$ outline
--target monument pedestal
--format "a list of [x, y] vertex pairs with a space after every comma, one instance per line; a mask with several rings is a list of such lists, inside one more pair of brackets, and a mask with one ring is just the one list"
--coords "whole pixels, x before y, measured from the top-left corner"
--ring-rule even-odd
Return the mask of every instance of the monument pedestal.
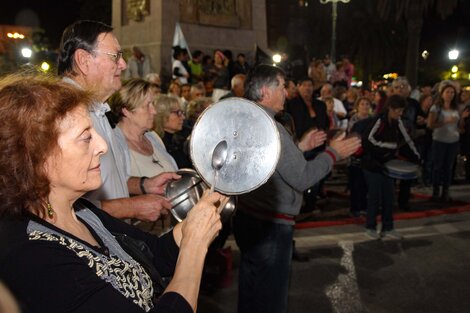
[[173, 40], [176, 22], [179, 22], [187, 43], [191, 51], [200, 50], [207, 54], [211, 55], [215, 49], [230, 49], [235, 56], [240, 52], [245, 54], [249, 60], [254, 59], [255, 47], [267, 48], [266, 7], [265, 0], [113, 0], [112, 26], [114, 27], [114, 32], [125, 52], [129, 57], [132, 46], [138, 46], [151, 60], [152, 71], [160, 73], [164, 77], [169, 77], [171, 72], [171, 60]]

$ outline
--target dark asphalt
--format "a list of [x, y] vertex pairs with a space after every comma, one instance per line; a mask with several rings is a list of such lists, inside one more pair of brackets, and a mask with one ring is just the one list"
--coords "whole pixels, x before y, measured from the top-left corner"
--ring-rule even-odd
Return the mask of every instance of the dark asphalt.
[[[379, 313], [452, 313], [470, 312], [470, 211], [458, 214], [444, 215], [427, 218], [397, 221], [396, 227], [405, 237], [400, 241], [371, 241], [364, 236], [362, 225], [352, 225], [296, 230], [296, 241], [300, 251], [310, 257], [310, 261], [303, 263], [293, 261], [291, 285], [289, 296], [289, 313], [309, 312], [322, 313], [360, 313], [364, 312]], [[236, 313], [236, 295], [239, 253], [231, 237], [228, 243], [233, 248], [233, 281], [229, 287], [202, 292], [198, 312], [215, 313]]]

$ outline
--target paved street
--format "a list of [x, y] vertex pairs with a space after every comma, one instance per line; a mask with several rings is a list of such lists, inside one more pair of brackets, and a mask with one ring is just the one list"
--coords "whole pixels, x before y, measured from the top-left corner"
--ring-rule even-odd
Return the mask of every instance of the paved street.
[[[451, 187], [452, 203], [432, 202], [430, 198], [432, 188], [416, 184], [412, 189], [412, 198], [410, 202], [410, 211], [395, 210], [395, 227], [405, 238], [400, 241], [372, 241], [364, 235], [364, 218], [349, 218], [349, 202], [344, 172], [337, 172], [327, 181], [328, 199], [320, 200], [316, 210], [297, 224], [295, 235], [296, 245], [301, 254], [310, 257], [309, 261], [304, 263], [293, 261], [289, 299], [289, 313], [457, 313], [470, 312], [470, 184], [464, 184], [458, 174], [456, 184]], [[231, 283], [222, 288], [202, 288], [198, 312], [209, 313], [236, 313], [236, 308], [239, 253], [232, 235], [227, 242], [233, 253], [233, 265]]]
[[[470, 289], [468, 285], [470, 278], [470, 213], [461, 213], [427, 218], [398, 221], [396, 226], [406, 238], [402, 241], [370, 241], [364, 236], [362, 225], [353, 225], [308, 229], [296, 231], [296, 242], [299, 250], [310, 257], [310, 261], [303, 263], [293, 261], [292, 266], [292, 278], [289, 298], [290, 304], [290, 313], [310, 312], [321, 313], [358, 313], [362, 312], [383, 313], [419, 312], [434, 313], [469, 312], [470, 304]], [[225, 313], [236, 312], [236, 288], [237, 284], [238, 252], [233, 241], [229, 241], [234, 253], [233, 281], [230, 288], [220, 289], [211, 294], [202, 296], [198, 312]]]

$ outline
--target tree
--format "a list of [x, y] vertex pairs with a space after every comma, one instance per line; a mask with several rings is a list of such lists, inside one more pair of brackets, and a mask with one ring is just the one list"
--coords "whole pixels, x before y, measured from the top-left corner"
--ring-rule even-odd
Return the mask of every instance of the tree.
[[406, 66], [405, 74], [412, 86], [416, 86], [417, 80], [419, 53], [419, 44], [423, 25], [424, 17], [433, 7], [439, 15], [443, 19], [450, 15], [454, 10], [460, 0], [379, 0], [377, 6], [378, 11], [381, 17], [386, 19], [394, 13], [396, 22], [403, 20], [406, 22], [408, 36], [407, 41]]

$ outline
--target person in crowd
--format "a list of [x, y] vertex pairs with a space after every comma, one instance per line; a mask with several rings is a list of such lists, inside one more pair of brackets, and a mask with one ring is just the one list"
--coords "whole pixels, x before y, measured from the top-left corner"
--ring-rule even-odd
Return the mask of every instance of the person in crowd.
[[[367, 211], [367, 185], [361, 165], [361, 159], [363, 151], [364, 150], [360, 149], [351, 156], [348, 163], [348, 186], [350, 193], [350, 214], [354, 217], [358, 217], [361, 215], [365, 215]], [[371, 108], [371, 102], [369, 98], [365, 97], [361, 97], [356, 100], [353, 111], [354, 113], [351, 117], [348, 124], [348, 133], [351, 135], [356, 135], [361, 136], [371, 121], [372, 117]]]
[[213, 60], [212, 56], [205, 54], [202, 59], [202, 61], [203, 75], [207, 77], [208, 76], [210, 76], [210, 69], [212, 68], [214, 60]]
[[374, 114], [377, 115], [383, 113], [384, 107], [387, 97], [387, 96], [386, 92], [382, 89], [377, 89], [375, 92], [374, 96], [374, 100], [373, 104], [374, 108]]
[[[402, 118], [403, 123], [408, 132], [411, 136], [415, 136], [417, 113], [419, 109], [419, 103], [414, 99], [410, 97], [411, 91], [411, 86], [408, 81], [406, 77], [399, 76], [392, 83], [392, 89], [391, 93], [402, 97], [406, 99], [407, 105], [403, 113]], [[411, 192], [411, 188], [412, 180], [400, 180], [400, 185], [398, 198], [398, 202], [399, 208], [405, 211], [410, 211], [409, 201]]]
[[191, 101], [190, 101], [187, 107], [186, 113], [186, 117], [184, 121], [183, 127], [185, 127], [190, 130], [192, 130], [192, 129], [200, 115], [206, 108], [210, 106], [213, 102], [211, 97], [200, 97], [196, 99]]
[[[100, 169], [103, 183], [100, 187], [87, 193], [85, 197], [114, 217], [121, 218], [134, 218], [139, 220], [154, 221], [158, 219], [161, 213], [171, 208], [171, 204], [163, 195], [166, 184], [170, 179], [177, 179], [181, 176], [171, 173], [164, 173], [150, 178], [144, 177], [129, 177], [125, 171], [124, 155], [117, 147], [112, 129], [105, 113], [110, 110], [109, 106], [105, 101], [115, 92], [121, 88], [121, 72], [126, 68], [126, 64], [122, 57], [121, 47], [110, 26], [97, 21], [77, 21], [66, 28], [61, 39], [58, 63], [58, 74], [62, 76], [64, 81], [94, 93], [95, 101], [94, 105], [90, 107], [90, 113], [94, 128], [106, 142], [110, 151], [101, 157]], [[130, 194], [135, 196], [129, 198]]]
[[190, 68], [191, 78], [190, 76], [190, 81], [191, 85], [195, 84], [202, 81], [203, 79], [203, 74], [202, 59], [204, 55], [202, 51], [198, 50], [197, 50], [192, 53], [192, 59], [188, 61], [188, 64]]
[[[302, 153], [324, 143], [326, 136], [324, 132], [313, 130], [307, 133], [297, 145], [282, 124], [276, 123], [281, 142], [281, 155], [275, 171], [269, 180], [257, 189], [244, 195], [240, 195], [237, 211], [234, 217], [234, 234], [241, 253], [239, 279], [238, 312], [287, 312], [287, 300], [289, 280], [289, 269], [291, 260], [294, 218], [300, 211], [303, 190], [316, 183], [330, 171], [335, 161], [348, 156], [359, 148], [360, 140], [356, 138], [347, 139], [343, 137], [330, 142], [330, 146], [312, 161], [306, 161]], [[286, 94], [284, 73], [281, 68], [268, 65], [258, 65], [249, 74], [246, 81], [245, 98], [258, 103], [271, 117], [283, 110]]]
[[220, 100], [232, 97], [243, 97], [244, 93], [244, 85], [246, 77], [246, 75], [244, 74], [237, 74], [232, 77], [231, 82], [231, 89], [229, 93], [220, 98]]
[[174, 60], [172, 66], [172, 77], [174, 80], [178, 80], [181, 85], [186, 84], [187, 84], [191, 74], [190, 73], [187, 69], [184, 63], [186, 60], [185, 52], [186, 50], [178, 46], [176, 46], [175, 48], [174, 46], [173, 58]]
[[181, 87], [181, 101], [182, 109], [185, 110], [188, 103], [191, 99], [190, 93], [191, 89], [191, 85], [189, 84], [183, 84]]
[[192, 163], [189, 156], [187, 146], [187, 139], [190, 133], [190, 129], [183, 129], [184, 123], [185, 113], [182, 109], [179, 99], [171, 96], [161, 96], [157, 98], [156, 103], [155, 130], [157, 134], [161, 137], [168, 153], [174, 158], [179, 168], [193, 168]]
[[342, 61], [337, 61], [335, 67], [336, 69], [332, 74], [329, 80], [330, 83], [334, 86], [340, 85], [345, 87], [348, 88], [348, 76], [346, 75], [344, 65]]
[[160, 88], [160, 92], [161, 90], [162, 83], [160, 75], [157, 73], [149, 73], [143, 78], [146, 80], [154, 84]]
[[461, 117], [459, 125], [460, 129], [460, 151], [462, 156], [464, 156], [464, 160], [465, 180], [466, 183], [470, 183], [470, 117], [470, 102], [462, 109]]
[[228, 64], [229, 61], [221, 50], [215, 50], [213, 58], [214, 62], [212, 66], [209, 70], [210, 75], [213, 82], [213, 86], [212, 97], [214, 102], [216, 102], [223, 96], [229, 92], [229, 81], [230, 83]]
[[[355, 114], [354, 110], [357, 100], [360, 96], [360, 90], [354, 87], [352, 87], [345, 91], [345, 98], [343, 101], [340, 97], [336, 97], [342, 101], [345, 108], [347, 112], [347, 116], [350, 117], [354, 114]], [[348, 127], [349, 129], [349, 124]]]
[[322, 60], [317, 59], [317, 60], [312, 61], [308, 69], [308, 75], [312, 80], [313, 82], [314, 96], [318, 96], [320, 93], [320, 89], [326, 82], [327, 84], [327, 74]]
[[126, 170], [128, 176], [138, 177], [149, 176], [154, 176], [164, 172], [174, 172], [178, 170], [175, 160], [171, 156], [166, 150], [161, 138], [152, 130], [154, 125], [154, 118], [156, 114], [156, 110], [154, 106], [154, 101], [156, 94], [153, 87], [150, 83], [140, 79], [134, 79], [125, 83], [123, 87], [110, 98], [109, 102], [113, 111], [118, 118], [119, 121], [114, 131], [117, 144], [121, 146], [120, 150], [125, 152]]
[[157, 85], [155, 86], [161, 87], [162, 83], [161, 78], [159, 73], [155, 73], [153, 72], [148, 74], [143, 78], [147, 81], [151, 83]]
[[323, 98], [324, 103], [325, 101], [327, 113], [329, 120], [329, 129], [331, 130], [340, 128], [340, 121], [334, 111], [334, 101], [333, 97], [329, 96]]
[[323, 59], [324, 66], [326, 73], [327, 77], [327, 81], [331, 82], [331, 77], [332, 77], [336, 70], [336, 66], [332, 61], [329, 55], [325, 55], [325, 56]]
[[[296, 139], [299, 141], [310, 129], [315, 128], [322, 131], [327, 131], [330, 127], [330, 122], [325, 103], [313, 97], [313, 83], [309, 77], [305, 77], [300, 79], [299, 80], [297, 86], [298, 96], [286, 102], [285, 111], [291, 115], [294, 122], [296, 134]], [[313, 211], [315, 208], [317, 196], [318, 196], [322, 188], [323, 179], [320, 183], [310, 186], [304, 193], [304, 205], [302, 209], [302, 213], [307, 213]], [[306, 160], [312, 160], [325, 149], [323, 145], [304, 153]]]
[[423, 94], [419, 100], [420, 108], [419, 106], [416, 119], [415, 142], [416, 146], [421, 156], [422, 160], [422, 183], [426, 186], [431, 185], [432, 179], [432, 130], [428, 128], [428, 121], [429, 111], [432, 105], [433, 101], [433, 97], [429, 94]]
[[246, 62], [246, 59], [245, 54], [241, 53], [240, 52], [237, 56], [237, 60], [235, 61], [233, 69], [233, 73], [234, 75], [238, 74], [242, 74], [247, 75], [250, 69], [251, 69], [250, 65]]
[[[335, 98], [333, 98], [334, 104], [334, 111], [341, 122], [341, 128], [345, 130], [347, 127], [347, 112], [343, 104], [339, 99]], [[320, 92], [320, 96], [319, 100], [323, 101], [324, 98], [329, 97], [333, 97], [333, 86], [330, 84], [324, 84], [321, 88]]]
[[298, 96], [297, 88], [296, 83], [293, 79], [287, 78], [286, 79], [286, 91], [287, 93], [286, 98], [286, 102], [287, 102], [293, 99]]
[[233, 59], [233, 53], [231, 50], [228, 49], [222, 50], [225, 57], [225, 62], [229, 75], [228, 79], [230, 84], [231, 77], [232, 78], [234, 75], [234, 65], [235, 63]]
[[190, 91], [190, 101], [196, 100], [202, 97], [205, 97], [205, 88], [203, 82], [199, 82], [197, 83], [192, 85]]
[[[217, 212], [217, 204], [226, 202], [226, 198], [217, 193], [205, 194], [189, 213], [187, 218], [162, 237], [156, 237], [114, 218], [80, 197], [102, 184], [100, 160], [108, 151], [106, 142], [95, 129], [89, 113], [94, 97], [89, 92], [52, 77], [18, 75], [5, 78], [0, 82], [0, 116], [4, 122], [0, 126], [0, 145], [3, 152], [0, 158], [0, 190], [2, 201], [0, 205], [0, 278], [17, 298], [23, 312], [115, 312], [119, 313], [144, 312], [195, 312], [205, 255], [210, 244], [221, 228], [220, 216]], [[146, 243], [154, 255], [153, 264], [160, 274], [173, 276], [163, 293], [157, 298], [151, 276], [145, 267], [124, 250], [115, 237], [116, 233], [123, 234]]]
[[147, 76], [151, 71], [150, 63], [150, 59], [142, 52], [140, 48], [133, 46], [132, 49], [132, 56], [128, 60], [128, 64], [127, 75], [124, 79], [137, 78], [143, 78]]
[[351, 133], [351, 131], [355, 123], [361, 120], [367, 119], [368, 118], [372, 116], [372, 104], [369, 98], [365, 97], [359, 97], [354, 104], [352, 112], [354, 112], [352, 116], [350, 118], [348, 124], [348, 133]]
[[180, 80], [175, 79], [171, 81], [168, 88], [168, 95], [174, 96], [178, 98], [182, 97], [181, 96], [181, 85], [179, 81]]
[[347, 84], [346, 88], [348, 88], [348, 90], [351, 86], [353, 75], [354, 77], [355, 68], [354, 64], [351, 62], [349, 56], [345, 55], [344, 54], [341, 58], [344, 70], [345, 75], [346, 73], [347, 80]]
[[433, 191], [432, 196], [434, 201], [440, 199], [446, 202], [450, 201], [449, 190], [452, 178], [452, 171], [459, 149], [459, 116], [457, 100], [457, 93], [456, 88], [450, 81], [442, 81], [439, 87], [439, 95], [435, 102], [430, 109], [428, 121], [428, 126], [432, 131], [432, 177]]
[[[420, 157], [400, 117], [407, 106], [405, 98], [398, 95], [392, 95], [387, 100], [384, 112], [376, 117], [364, 132], [362, 137], [363, 148], [364, 150], [361, 162], [367, 184], [368, 192], [367, 196], [368, 202], [366, 224], [366, 235], [372, 239], [386, 238], [395, 239], [402, 239], [402, 235], [395, 230], [393, 219], [394, 193], [394, 179], [387, 175], [386, 162], [396, 158], [399, 148], [399, 144], [406, 143], [406, 147], [410, 148], [408, 155], [413, 156], [413, 161], [418, 161]], [[380, 207], [382, 208], [381, 215], [381, 232], [377, 234], [377, 218]]]

